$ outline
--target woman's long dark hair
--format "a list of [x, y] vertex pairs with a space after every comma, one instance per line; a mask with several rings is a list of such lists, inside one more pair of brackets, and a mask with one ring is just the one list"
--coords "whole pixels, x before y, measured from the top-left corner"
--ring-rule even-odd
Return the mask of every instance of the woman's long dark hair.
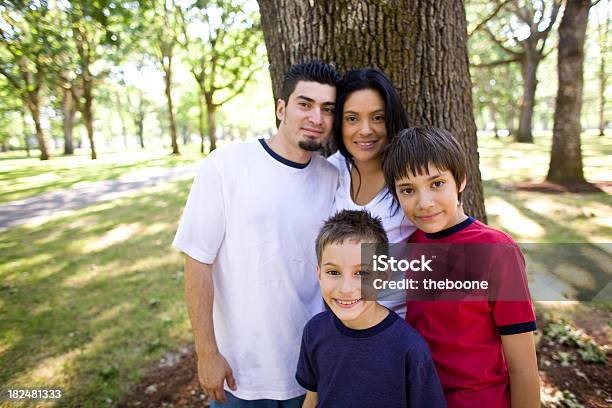
[[[348, 161], [347, 166], [354, 165], [354, 161], [352, 156], [348, 151], [344, 143], [342, 134], [343, 114], [344, 105], [349, 96], [354, 92], [369, 89], [376, 91], [380, 96], [384, 102], [385, 112], [385, 124], [388, 140], [390, 141], [396, 136], [399, 131], [408, 127], [408, 118], [399, 96], [394, 86], [387, 76], [379, 70], [374, 68], [368, 68], [364, 69], [347, 71], [338, 87], [334, 113], [333, 136], [335, 145], [342, 154]], [[356, 169], [360, 178], [359, 182], [359, 186], [355, 195], [357, 195], [361, 185], [361, 177], [357, 168]]]

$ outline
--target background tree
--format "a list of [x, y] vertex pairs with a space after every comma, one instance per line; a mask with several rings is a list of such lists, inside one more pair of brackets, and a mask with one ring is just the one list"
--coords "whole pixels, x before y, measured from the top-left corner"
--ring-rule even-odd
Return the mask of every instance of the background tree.
[[9, 84], [29, 111], [34, 122], [41, 160], [49, 159], [47, 143], [41, 122], [41, 106], [42, 90], [45, 85], [47, 72], [53, 56], [51, 47], [48, 40], [54, 37], [54, 30], [49, 24], [48, 17], [49, 9], [46, 2], [19, 1], [6, 1], [0, 8], [0, 74], [4, 76]]
[[554, 118], [554, 125], [550, 164], [546, 180], [554, 182], [563, 183], [572, 182], [585, 183], [583, 172], [580, 136], [582, 131], [581, 120], [581, 114], [583, 91], [583, 76], [584, 46], [589, 10], [591, 6], [591, 0], [567, 0], [559, 29], [558, 62], [558, 88]]
[[491, 59], [473, 58], [474, 66], [487, 67], [516, 62], [520, 64], [523, 84], [523, 92], [520, 105], [519, 125], [515, 140], [518, 142], [533, 143], [532, 126], [537, 82], [537, 71], [539, 64], [546, 56], [546, 42], [557, 18], [561, 4], [560, 0], [493, 0], [490, 7], [492, 7], [491, 17], [486, 19], [475, 29], [474, 33], [479, 32], [486, 36], [493, 44], [505, 53], [505, 57], [501, 59]]
[[259, 0], [264, 36], [266, 43], [275, 98], [279, 96], [283, 74], [290, 65], [308, 59], [317, 58], [332, 63], [341, 70], [371, 66], [380, 68], [389, 76], [397, 87], [408, 113], [411, 125], [430, 125], [446, 128], [455, 135], [467, 152], [469, 185], [464, 197], [464, 205], [467, 212], [485, 221], [484, 201], [478, 162], [476, 128], [472, 112], [471, 85], [468, 67], [466, 20], [463, 0], [410, 0], [383, 2], [373, 1], [306, 1]]
[[608, 40], [609, 36], [610, 18], [611, 20], [610, 0], [605, 0], [605, 16], [603, 22], [599, 21], [597, 26], [598, 30], [598, 40], [600, 56], [599, 67], [599, 107], [599, 135], [603, 137], [606, 126], [605, 112], [606, 102], [605, 92], [607, 87], [608, 77], [606, 73], [606, 58], [610, 50], [611, 46]]
[[165, 110], [167, 114], [168, 126], [171, 138], [172, 154], [180, 154], [178, 143], [177, 131], [174, 107], [173, 90], [173, 67], [176, 51], [175, 47], [178, 45], [178, 33], [180, 29], [178, 5], [172, 0], [154, 3], [152, 9], [144, 10], [140, 23], [142, 24], [141, 31], [147, 34], [143, 37], [151, 40], [150, 42], [143, 39], [146, 44], [141, 44], [141, 48], [150, 50], [151, 55], [156, 61], [163, 73], [164, 83], [165, 87], [164, 90], [167, 106]]
[[204, 153], [204, 117], [207, 117], [210, 152], [216, 148], [216, 114], [220, 107], [242, 92], [254, 73], [263, 66], [264, 57], [261, 48], [262, 38], [257, 10], [249, 10], [246, 1], [215, 0], [204, 2], [196, 1], [181, 11], [182, 43], [186, 51], [185, 55], [200, 92], [199, 101], [199, 130], [201, 138], [201, 152]]
[[133, 6], [128, 3], [111, 0], [80, 0], [71, 2], [65, 10], [70, 26], [77, 61], [79, 84], [82, 95], [80, 99], [75, 99], [77, 106], [83, 117], [90, 145], [92, 159], [97, 159], [94, 137], [94, 84], [110, 72], [109, 68], [103, 69], [100, 65], [106, 61], [115, 65], [121, 58], [121, 48], [116, 47], [121, 43], [121, 31], [130, 26], [133, 11]]

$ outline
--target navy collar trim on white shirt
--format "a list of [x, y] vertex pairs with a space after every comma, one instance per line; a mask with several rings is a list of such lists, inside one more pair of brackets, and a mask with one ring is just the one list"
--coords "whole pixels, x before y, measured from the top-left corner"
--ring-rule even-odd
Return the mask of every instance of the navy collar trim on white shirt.
[[472, 217], [468, 215], [468, 218], [460, 223], [446, 229], [433, 233], [425, 233], [426, 237], [432, 239], [438, 239], [445, 238], [449, 236], [466, 228], [474, 222], [477, 221]]
[[262, 139], [258, 139], [261, 144], [266, 151], [268, 153], [276, 160], [288, 166], [299, 169], [303, 169], [307, 167], [310, 162], [310, 160], [306, 163], [298, 163], [287, 159], [281, 156], [275, 152], [271, 149], [263, 138]]

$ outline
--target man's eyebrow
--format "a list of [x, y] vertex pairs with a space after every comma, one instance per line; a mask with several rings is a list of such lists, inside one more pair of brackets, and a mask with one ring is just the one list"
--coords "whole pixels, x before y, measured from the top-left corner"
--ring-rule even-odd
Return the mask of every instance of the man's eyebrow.
[[303, 95], [299, 95], [295, 98], [298, 99], [302, 99], [309, 102], [315, 102], [315, 100], [309, 97]]
[[[315, 103], [316, 102], [315, 99], [309, 97], [304, 95], [299, 95], [295, 98], [298, 99], [300, 99], [311, 103]], [[335, 101], [325, 101], [327, 102], [323, 102], [322, 105], [335, 105]]]

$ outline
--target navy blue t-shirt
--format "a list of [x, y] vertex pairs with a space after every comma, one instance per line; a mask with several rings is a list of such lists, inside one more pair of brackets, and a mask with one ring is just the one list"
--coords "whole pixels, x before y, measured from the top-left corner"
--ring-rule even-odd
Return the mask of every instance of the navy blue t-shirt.
[[318, 407], [328, 408], [415, 407], [425, 407], [429, 408], [446, 407], [445, 399], [428, 346], [423, 338], [394, 312], [390, 310], [387, 317], [377, 325], [365, 330], [356, 330], [346, 327], [331, 311], [327, 310], [313, 317], [304, 328], [296, 376], [297, 381], [306, 389], [318, 393]]

